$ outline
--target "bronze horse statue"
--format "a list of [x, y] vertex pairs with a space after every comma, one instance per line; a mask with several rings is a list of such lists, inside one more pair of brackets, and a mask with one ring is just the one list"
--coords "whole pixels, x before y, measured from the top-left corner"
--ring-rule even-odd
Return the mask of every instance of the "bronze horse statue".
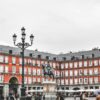
[[42, 67], [44, 76], [49, 76], [49, 77], [54, 79], [54, 77], [53, 68], [49, 65], [51, 64], [42, 64]]

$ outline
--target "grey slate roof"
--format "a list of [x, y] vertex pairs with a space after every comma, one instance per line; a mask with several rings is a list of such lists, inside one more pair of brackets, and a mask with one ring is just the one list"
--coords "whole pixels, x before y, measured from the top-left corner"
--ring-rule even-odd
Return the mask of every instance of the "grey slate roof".
[[[44, 59], [46, 58], [46, 56], [50, 57], [50, 60], [54, 60], [52, 59], [55, 58], [57, 59], [55, 60], [62, 61], [65, 56], [66, 60], [71, 60], [72, 56], [73, 57], [76, 59], [82, 59], [82, 55], [84, 55], [84, 58], [88, 58], [86, 57], [91, 58], [92, 58], [93, 54], [95, 58], [96, 57], [100, 57], [100, 49], [95, 49], [87, 51], [82, 51], [74, 53], [59, 54], [57, 55], [58, 54], [54, 54], [43, 52], [31, 50], [26, 49], [25, 52], [25, 56], [29, 57], [29, 56], [31, 53], [33, 58], [37, 58], [39, 54], [40, 56], [41, 54], [41, 58]], [[19, 48], [8, 46], [0, 45], [0, 52], [9, 54], [9, 50], [12, 50], [12, 54], [15, 55], [20, 55], [21, 49]]]
[[[27, 56], [28, 58], [31, 53], [33, 58], [37, 58], [38, 55], [41, 55], [41, 58], [44, 59], [47, 57], [45, 56], [49, 56], [51, 61], [54, 57], [58, 58], [59, 57], [55, 54], [48, 53], [42, 52], [31, 50], [26, 49], [25, 52], [24, 56], [25, 54], [26, 58]], [[9, 54], [9, 50], [12, 50], [12, 54], [16, 55], [20, 55], [21, 49], [20, 48], [12, 47], [8, 46], [0, 45], [0, 52]]]

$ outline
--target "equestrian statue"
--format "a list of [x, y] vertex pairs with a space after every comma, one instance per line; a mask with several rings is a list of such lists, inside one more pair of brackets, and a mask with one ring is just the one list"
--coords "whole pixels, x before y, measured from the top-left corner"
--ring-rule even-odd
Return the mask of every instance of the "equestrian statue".
[[46, 64], [42, 64], [43, 73], [45, 77], [47, 76], [54, 79], [54, 71], [52, 67], [50, 66], [49, 62]]

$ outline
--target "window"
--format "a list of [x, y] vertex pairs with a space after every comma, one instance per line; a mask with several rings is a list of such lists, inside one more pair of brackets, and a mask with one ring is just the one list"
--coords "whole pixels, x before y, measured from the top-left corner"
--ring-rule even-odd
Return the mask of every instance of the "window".
[[12, 54], [12, 50], [9, 50], [9, 54]]
[[82, 62], [80, 60], [79, 65], [79, 67], [82, 67]]
[[92, 84], [93, 82], [93, 78], [89, 78], [89, 83]]
[[0, 75], [0, 83], [3, 83], [4, 78], [3, 75]]
[[40, 61], [38, 59], [37, 64], [39, 67], [40, 65]]
[[62, 78], [64, 75], [64, 71], [62, 71], [61, 74]]
[[94, 83], [98, 83], [98, 77], [95, 77], [94, 79]]
[[12, 73], [16, 73], [16, 66], [12, 66]]
[[41, 64], [44, 64], [44, 61], [41, 61]]
[[27, 72], [27, 69], [25, 67], [24, 69], [24, 74], [28, 73]]
[[36, 69], [33, 69], [33, 75], [36, 75]]
[[4, 72], [4, 66], [0, 65], [0, 72]]
[[87, 69], [84, 69], [84, 75], [87, 75]]
[[28, 77], [28, 83], [31, 84], [32, 82], [32, 81], [31, 77]]
[[40, 75], [40, 69], [37, 70], [37, 75]]
[[65, 71], [65, 76], [68, 76], [68, 71]]
[[27, 84], [27, 77], [24, 78], [24, 83]]
[[5, 56], [5, 63], [8, 63], [8, 56]]
[[61, 69], [64, 69], [64, 64], [61, 64]]
[[8, 66], [5, 66], [5, 73], [8, 73]]
[[56, 76], [59, 76], [60, 74], [60, 72], [58, 71], [56, 71]]
[[28, 68], [28, 73], [30, 76], [31, 72], [31, 68]]
[[87, 84], [88, 83], [88, 79], [86, 78], [84, 78], [84, 84]]
[[36, 82], [36, 78], [33, 78], [33, 82], [35, 83]]
[[25, 58], [24, 60], [24, 64], [27, 64], [27, 60]]
[[98, 60], [94, 60], [94, 66], [97, 66], [98, 64]]
[[19, 64], [22, 64], [22, 58], [19, 58]]
[[[50, 66], [52, 67], [52, 62], [49, 62]], [[55, 65], [56, 64], [53, 65], [54, 67]]]
[[74, 81], [75, 84], [78, 84], [78, 79], [75, 78]]
[[76, 76], [78, 75], [78, 71], [76, 69], [74, 72], [75, 77]]
[[68, 85], [68, 79], [65, 80], [66, 85]]
[[12, 57], [12, 64], [15, 64], [16, 62], [16, 58], [14, 57]]
[[89, 60], [89, 66], [92, 66], [92, 60]]
[[22, 67], [19, 68], [19, 73], [22, 74]]
[[64, 79], [62, 79], [61, 82], [62, 85], [64, 85]]
[[35, 66], [35, 60], [32, 61], [33, 66]]
[[77, 68], [77, 64], [78, 66], [77, 62], [74, 62], [74, 68]]
[[60, 80], [58, 78], [57, 80], [57, 84], [60, 84]]
[[48, 62], [46, 61], [43, 63], [48, 64]]
[[84, 65], [86, 68], [87, 64], [87, 61], [84, 61]]
[[30, 59], [28, 59], [28, 63], [29, 65], [32, 64], [32, 60]]
[[82, 69], [79, 69], [79, 75], [83, 75]]
[[81, 84], [83, 84], [83, 79], [81, 77], [79, 80], [80, 85]]
[[70, 76], [73, 76], [73, 72], [74, 71], [70, 70]]
[[65, 68], [68, 68], [68, 63], [66, 63], [65, 66]]
[[40, 78], [38, 78], [37, 81], [40, 82]]
[[53, 68], [57, 67], [56, 66], [55, 62], [54, 64], [53, 62]]
[[54, 76], [56, 76], [56, 70], [54, 70]]
[[89, 75], [93, 75], [93, 70], [91, 69], [89, 69]]
[[73, 79], [70, 79], [70, 83], [72, 86], [73, 82]]
[[94, 68], [94, 74], [98, 74], [98, 68]]
[[4, 56], [0, 55], [0, 62], [3, 62], [4, 60]]
[[70, 66], [71, 69], [73, 66], [73, 64], [72, 63], [69, 64]]

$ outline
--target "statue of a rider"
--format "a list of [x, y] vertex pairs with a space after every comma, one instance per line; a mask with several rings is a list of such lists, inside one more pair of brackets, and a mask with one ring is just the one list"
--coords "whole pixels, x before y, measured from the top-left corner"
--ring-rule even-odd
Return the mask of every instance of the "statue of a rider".
[[42, 65], [43, 71], [44, 76], [48, 75], [50, 78], [52, 76], [54, 78], [53, 68], [50, 66], [49, 62], [46, 64]]

